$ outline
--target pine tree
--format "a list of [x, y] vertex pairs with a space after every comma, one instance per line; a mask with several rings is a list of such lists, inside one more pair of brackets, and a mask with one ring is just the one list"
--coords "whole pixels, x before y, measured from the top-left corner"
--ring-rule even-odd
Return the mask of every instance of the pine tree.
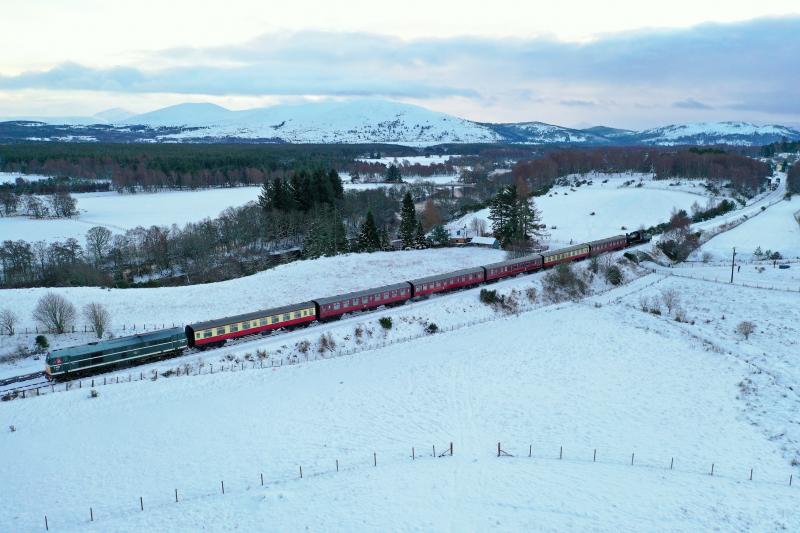
[[400, 227], [398, 237], [402, 240], [403, 248], [413, 247], [415, 243], [417, 221], [415, 207], [410, 193], [406, 192], [402, 201]]
[[431, 239], [434, 244], [442, 246], [449, 244], [449, 234], [443, 225], [438, 225], [433, 228], [431, 234]]
[[503, 247], [507, 247], [513, 240], [515, 231], [516, 213], [516, 187], [512, 185], [501, 190], [490, 203], [490, 213], [489, 218], [492, 222], [492, 226], [494, 237], [500, 242]]
[[368, 211], [365, 221], [362, 223], [357, 240], [357, 246], [360, 252], [373, 252], [379, 250], [381, 247], [380, 237], [371, 211]]
[[388, 183], [401, 183], [402, 179], [401, 174], [399, 169], [396, 165], [390, 164], [386, 172], [385, 181]]
[[428, 247], [428, 241], [425, 234], [422, 224], [418, 221], [415, 234], [415, 247], [420, 249]]
[[380, 235], [380, 242], [382, 250], [391, 250], [392, 246], [386, 226], [383, 226]]

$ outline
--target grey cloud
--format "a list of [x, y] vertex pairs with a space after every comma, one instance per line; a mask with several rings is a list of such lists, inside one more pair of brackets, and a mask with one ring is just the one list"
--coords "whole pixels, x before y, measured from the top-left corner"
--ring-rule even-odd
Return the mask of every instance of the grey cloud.
[[[707, 24], [680, 30], [649, 30], [610, 35], [588, 43], [566, 43], [544, 38], [530, 39], [451, 38], [407, 40], [365, 33], [308, 32], [268, 34], [243, 45], [206, 48], [173, 48], [154, 55], [152, 63], [181, 65], [154, 70], [136, 68], [94, 69], [68, 62], [45, 72], [29, 72], [0, 78], [0, 88], [88, 89], [121, 92], [155, 92], [257, 95], [323, 94], [327, 95], [405, 97], [422, 99], [461, 96], [489, 101], [502, 95], [518, 94], [518, 102], [560, 101], [563, 106], [591, 108], [618, 92], [636, 91], [646, 105], [700, 110], [712, 107], [704, 102], [738, 102], [741, 107], [770, 113], [797, 112], [797, 88], [800, 82], [800, 17], [755, 20], [732, 24]], [[776, 94], [768, 105], [758, 105], [759, 95], [767, 90]], [[603, 89], [606, 97], [586, 99], [575, 95], [596, 94]], [[698, 99], [682, 97], [689, 91]], [[571, 88], [582, 89], [570, 94]]]
[[676, 108], [687, 109], [695, 109], [700, 110], [707, 109], [713, 109], [713, 107], [692, 98], [688, 98], [680, 101], [673, 102], [672, 106]]

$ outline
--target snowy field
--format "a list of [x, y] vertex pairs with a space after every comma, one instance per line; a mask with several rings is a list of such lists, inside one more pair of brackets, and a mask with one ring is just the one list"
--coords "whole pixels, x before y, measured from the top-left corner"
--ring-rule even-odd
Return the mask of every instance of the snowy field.
[[759, 214], [746, 224], [741, 225], [717, 236], [710, 240], [694, 253], [692, 258], [699, 258], [703, 253], [708, 252], [716, 259], [730, 257], [733, 247], [736, 247], [738, 256], [743, 259], [752, 259], [752, 254], [759, 245], [763, 251], [769, 250], [779, 251], [784, 258], [800, 258], [800, 223], [795, 219], [795, 215], [800, 212], [800, 198], [796, 194], [791, 201], [778, 202], [763, 213]]
[[[800, 487], [788, 487], [789, 474], [800, 474], [789, 462], [798, 455], [798, 394], [788, 386], [799, 376], [792, 358], [800, 334], [797, 305], [787, 313], [770, 313], [770, 309], [786, 309], [797, 296], [651, 274], [580, 302], [543, 305], [517, 315], [497, 314], [494, 320], [357, 354], [271, 369], [220, 373], [98, 387], [99, 397], [91, 400], [84, 389], [0, 404], [0, 426], [16, 425], [16, 432], [0, 431], [0, 456], [15, 460], [0, 462], [0, 477], [15, 484], [0, 502], [0, 520], [14, 531], [40, 531], [47, 513], [51, 531], [240, 530], [316, 531], [320, 530], [597, 531], [797, 530], [800, 526], [796, 505]], [[403, 306], [402, 313], [442, 315], [443, 302], [450, 313], [442, 324], [455, 324], [470, 306], [480, 306], [475, 290], [421, 303], [430, 310]], [[656, 298], [667, 289], [680, 290], [687, 323], [639, 310], [640, 297]], [[755, 320], [758, 330], [746, 341], [733, 331], [738, 320]], [[542, 274], [503, 282], [501, 292], [537, 283]], [[63, 450], [81, 450], [66, 461], [42, 461], [53, 454], [52, 442]], [[431, 446], [441, 453], [453, 441], [455, 455], [433, 459]], [[294, 338], [319, 336], [310, 329], [293, 333]], [[512, 457], [497, 458], [497, 441]], [[352, 331], [352, 321], [329, 326]], [[365, 327], [376, 329], [375, 318], [370, 316]], [[88, 522], [90, 505], [96, 522]]]
[[443, 164], [448, 162], [452, 156], [448, 155], [430, 155], [428, 156], [416, 156], [394, 157], [368, 158], [360, 158], [356, 161], [389, 165], [393, 164], [399, 166], [405, 164], [413, 165], [414, 164], [418, 164], [427, 166], [435, 164]]
[[[543, 223], [547, 225], [551, 247], [556, 247], [573, 242], [583, 242], [623, 233], [622, 225], [630, 232], [642, 226], [648, 227], [668, 220], [673, 209], [684, 209], [688, 211], [695, 202], [704, 208], [711, 197], [699, 183], [683, 180], [675, 182], [653, 180], [644, 175], [634, 174], [618, 174], [614, 175], [592, 175], [580, 179], [592, 179], [594, 184], [577, 187], [555, 186], [547, 195], [535, 198], [535, 205], [541, 210]], [[467, 215], [447, 225], [453, 231], [466, 227], [469, 232], [472, 219], [477, 218], [485, 221], [487, 231], [491, 231], [488, 208]], [[624, 181], [644, 179], [644, 187], [623, 186]], [[669, 186], [672, 182], [680, 185]]]
[[94, 226], [105, 226], [116, 234], [138, 226], [149, 227], [153, 225], [182, 225], [189, 222], [195, 222], [208, 217], [215, 217], [228, 207], [240, 206], [248, 202], [257, 200], [260, 190], [258, 186], [191, 191], [170, 191], [154, 193], [122, 194], [114, 192], [74, 194], [79, 212], [78, 217], [70, 219], [49, 219], [37, 220], [21, 216], [0, 218], [0, 240], [15, 239], [54, 241], [73, 237], [83, 243], [87, 231]]

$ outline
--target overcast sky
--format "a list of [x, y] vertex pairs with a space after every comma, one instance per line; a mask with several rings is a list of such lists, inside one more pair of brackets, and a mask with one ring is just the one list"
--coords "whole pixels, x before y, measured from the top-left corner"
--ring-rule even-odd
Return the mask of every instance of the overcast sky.
[[138, 113], [185, 101], [208, 101], [236, 109], [318, 98], [385, 98], [403, 101], [481, 121], [541, 121], [571, 126], [605, 125], [639, 128], [683, 121], [728, 120], [787, 123], [800, 123], [800, 0], [727, 1], [681, 0], [532, 1], [410, 0], [403, 2], [358, 1], [172, 0], [3, 0], [0, 29], [0, 116], [89, 115], [116, 106]]

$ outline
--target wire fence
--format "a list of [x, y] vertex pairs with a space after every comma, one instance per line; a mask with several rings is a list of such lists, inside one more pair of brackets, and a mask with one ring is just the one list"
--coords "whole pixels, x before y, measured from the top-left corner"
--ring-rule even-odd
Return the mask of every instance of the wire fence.
[[[38, 525], [48, 532], [50, 527], [70, 529], [79, 525], [154, 511], [164, 511], [182, 503], [193, 503], [216, 498], [246, 495], [291, 485], [295, 488], [311, 480], [358, 473], [381, 468], [416, 467], [422, 468], [436, 464], [453, 464], [447, 460], [455, 457], [463, 465], [496, 460], [513, 468], [523, 468], [527, 465], [556, 467], [557, 463], [589, 468], [595, 465], [621, 470], [632, 468], [659, 472], [660, 479], [671, 473], [686, 475], [704, 479], [746, 483], [752, 486], [769, 486], [776, 490], [796, 490], [795, 470], [789, 469], [784, 476], [778, 476], [774, 470], [765, 473], [746, 460], [734, 465], [708, 459], [704, 464], [695, 457], [683, 460], [680, 455], [657, 457], [651, 454], [588, 447], [538, 446], [528, 443], [509, 447], [501, 442], [485, 446], [483, 452], [456, 453], [457, 446], [451, 441], [438, 447], [434, 444], [420, 447], [411, 445], [404, 449], [382, 450], [380, 456], [375, 448], [356, 453], [350, 448], [340, 456], [329, 456], [324, 462], [318, 457], [310, 462], [294, 461], [294, 469], [290, 470], [285, 463], [277, 468], [254, 466], [248, 474], [240, 470], [236, 475], [227, 476], [229, 483], [220, 478], [216, 484], [207, 483], [211, 476], [202, 475], [203, 480], [192, 487], [180, 486], [176, 483], [156, 489], [141, 490], [120, 501], [87, 504], [81, 510], [72, 506], [65, 510], [48, 510]], [[73, 487], [68, 491], [72, 494], [81, 492]]]
[[717, 275], [713, 278], [700, 275], [693, 275], [678, 273], [671, 269], [658, 269], [650, 267], [646, 267], [654, 273], [697, 280], [722, 284], [727, 285], [734, 285], [738, 286], [791, 293], [796, 292], [800, 293], [800, 285], [796, 288], [788, 286], [779, 286], [761, 282], [757, 283], [737, 281], [731, 283], [729, 279], [720, 280]]

